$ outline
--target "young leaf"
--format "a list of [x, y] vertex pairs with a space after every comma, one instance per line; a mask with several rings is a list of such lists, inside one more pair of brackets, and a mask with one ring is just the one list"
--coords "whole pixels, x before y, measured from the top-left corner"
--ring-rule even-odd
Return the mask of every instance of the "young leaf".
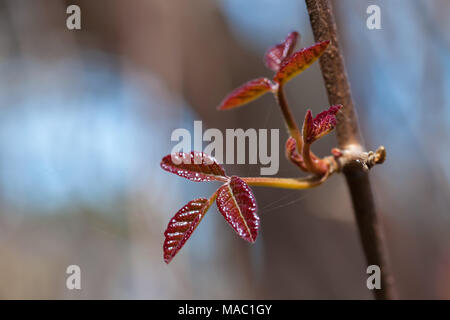
[[272, 90], [273, 83], [269, 79], [265, 78], [259, 78], [250, 81], [241, 86], [237, 88], [233, 91], [225, 98], [217, 109], [222, 110], [230, 109], [244, 105], [252, 101], [266, 93]]
[[256, 212], [257, 208], [256, 200], [249, 187], [240, 177], [233, 176], [230, 181], [218, 189], [218, 195], [216, 201], [217, 207], [226, 220], [238, 234], [242, 238], [252, 243], [256, 240], [259, 227], [259, 217]]
[[179, 210], [170, 221], [165, 232], [164, 231], [165, 239], [163, 249], [165, 262], [169, 263], [178, 252], [184, 245], [200, 222], [211, 205], [211, 200], [200, 198], [191, 201]]
[[280, 43], [268, 50], [265, 56], [265, 63], [268, 68], [276, 72], [279, 70], [281, 64], [287, 57], [291, 55], [294, 49], [298, 39], [299, 35], [296, 31], [289, 33], [284, 42]]
[[286, 142], [285, 149], [287, 159], [289, 160], [300, 168], [306, 171], [306, 167], [303, 160], [302, 156], [298, 153], [297, 148], [296, 140], [294, 138], [290, 137], [289, 137]]
[[320, 113], [313, 119], [311, 110], [307, 111], [303, 125], [303, 138], [305, 142], [310, 144], [328, 133], [333, 130], [336, 125], [336, 115], [338, 111], [342, 108], [342, 105], [336, 105], [329, 108], [329, 109]]
[[328, 40], [321, 42], [317, 43], [310, 47], [301, 50], [296, 52], [291, 56], [283, 61], [281, 65], [279, 70], [275, 76], [273, 80], [278, 83], [284, 83], [288, 81], [303, 71], [307, 68], [321, 56], [327, 47], [330, 41]]
[[218, 163], [216, 159], [204, 153], [193, 151], [189, 153], [176, 153], [165, 156], [161, 162], [161, 168], [167, 171], [195, 182], [213, 181], [213, 180], [225, 182], [229, 180], [222, 166]]

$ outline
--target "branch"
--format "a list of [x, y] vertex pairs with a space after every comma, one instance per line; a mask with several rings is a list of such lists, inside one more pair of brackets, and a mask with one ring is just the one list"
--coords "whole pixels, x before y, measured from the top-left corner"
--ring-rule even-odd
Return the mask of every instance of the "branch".
[[[343, 58], [338, 45], [337, 31], [331, 4], [329, 0], [305, 0], [310, 18], [315, 41], [331, 40], [329, 47], [320, 59], [320, 65], [326, 88], [330, 105], [343, 104], [343, 109], [337, 120], [337, 137], [339, 146], [343, 151], [352, 150], [360, 152], [364, 150], [360, 134], [357, 117], [355, 111]], [[374, 289], [373, 293], [376, 299], [394, 299], [396, 295], [384, 245], [384, 240], [374, 203], [368, 172], [365, 168], [351, 161], [342, 167], [352, 198], [353, 206], [366, 259], [368, 265], [378, 265], [381, 270], [381, 289]], [[384, 160], [385, 152], [383, 147], [383, 159]]]

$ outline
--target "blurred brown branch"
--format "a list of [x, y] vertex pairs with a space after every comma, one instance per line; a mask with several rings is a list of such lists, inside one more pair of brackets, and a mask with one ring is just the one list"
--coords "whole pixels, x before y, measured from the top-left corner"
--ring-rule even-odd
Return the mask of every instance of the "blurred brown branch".
[[[326, 88], [330, 105], [342, 104], [344, 107], [340, 115], [338, 115], [337, 134], [339, 147], [344, 150], [348, 149], [362, 151], [363, 147], [356, 114], [354, 107], [349, 84], [343, 58], [338, 45], [336, 26], [331, 4], [329, 0], [305, 0], [316, 42], [327, 40], [331, 40], [330, 46], [320, 59], [320, 65]], [[378, 265], [381, 270], [381, 289], [372, 290], [376, 299], [392, 299], [396, 296], [393, 284], [393, 279], [388, 264], [383, 235], [375, 207], [368, 172], [362, 166], [354, 165], [347, 165], [343, 169], [351, 195], [355, 214], [363, 247], [368, 265]]]

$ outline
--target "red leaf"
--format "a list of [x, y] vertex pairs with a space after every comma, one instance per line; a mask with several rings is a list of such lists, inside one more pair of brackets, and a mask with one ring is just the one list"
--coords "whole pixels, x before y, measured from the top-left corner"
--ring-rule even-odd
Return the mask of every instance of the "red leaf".
[[265, 62], [267, 67], [272, 70], [276, 72], [279, 70], [281, 64], [285, 59], [291, 55], [296, 45], [299, 34], [296, 31], [289, 33], [284, 42], [280, 43], [268, 50], [265, 56]]
[[216, 201], [219, 210], [226, 220], [241, 238], [253, 243], [256, 239], [259, 227], [259, 217], [256, 212], [257, 208], [256, 200], [249, 187], [240, 177], [233, 176], [229, 182], [218, 189], [218, 195]]
[[311, 110], [307, 111], [303, 125], [303, 138], [306, 143], [311, 143], [332, 131], [336, 125], [336, 115], [338, 111], [342, 108], [342, 105], [337, 105], [329, 107], [329, 109], [320, 113], [313, 119]]
[[163, 249], [165, 262], [169, 263], [178, 252], [184, 245], [200, 222], [209, 208], [211, 204], [210, 200], [202, 198], [191, 201], [179, 210], [170, 221], [165, 232], [164, 231], [165, 239]]
[[285, 150], [286, 152], [286, 156], [289, 160], [302, 169], [306, 171], [306, 167], [304, 163], [303, 157], [298, 153], [297, 148], [296, 140], [294, 138], [290, 137], [289, 137], [286, 142]]
[[327, 47], [330, 41], [329, 40], [317, 43], [310, 47], [301, 50], [296, 52], [291, 56], [283, 61], [281, 65], [279, 70], [275, 76], [273, 80], [279, 83], [284, 83], [288, 81], [303, 71], [307, 68], [320, 57]]
[[204, 153], [193, 151], [189, 153], [176, 153], [165, 156], [162, 160], [160, 165], [164, 170], [196, 182], [211, 181], [215, 180], [225, 182], [229, 180], [222, 166], [218, 163], [216, 159]]
[[259, 78], [250, 81], [232, 91], [222, 102], [218, 108], [220, 110], [224, 110], [234, 108], [248, 103], [252, 101], [266, 93], [272, 90], [273, 83], [269, 79], [265, 78]]

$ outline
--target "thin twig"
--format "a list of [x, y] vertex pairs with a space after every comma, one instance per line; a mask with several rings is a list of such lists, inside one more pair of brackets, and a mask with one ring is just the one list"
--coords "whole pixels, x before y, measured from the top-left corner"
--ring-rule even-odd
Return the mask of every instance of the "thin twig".
[[287, 127], [290, 135], [292, 137], [296, 140], [297, 150], [300, 155], [301, 153], [303, 142], [301, 132], [297, 124], [290, 108], [287, 102], [286, 97], [284, 92], [284, 88], [281, 83], [276, 90], [275, 95], [281, 110]]
[[[330, 105], [343, 104], [342, 114], [338, 114], [337, 135], [339, 147], [343, 150], [354, 150], [363, 151], [363, 147], [349, 84], [343, 58], [339, 48], [335, 21], [331, 5], [329, 0], [305, 0], [308, 10], [314, 35], [316, 41], [331, 40], [329, 47], [320, 59], [320, 65], [326, 88]], [[351, 196], [360, 236], [368, 265], [378, 265], [381, 270], [381, 289], [374, 289], [373, 293], [376, 299], [392, 299], [396, 297], [392, 276], [388, 263], [384, 240], [379, 220], [376, 212], [369, 178], [367, 170], [357, 163], [348, 163], [343, 169]]]

